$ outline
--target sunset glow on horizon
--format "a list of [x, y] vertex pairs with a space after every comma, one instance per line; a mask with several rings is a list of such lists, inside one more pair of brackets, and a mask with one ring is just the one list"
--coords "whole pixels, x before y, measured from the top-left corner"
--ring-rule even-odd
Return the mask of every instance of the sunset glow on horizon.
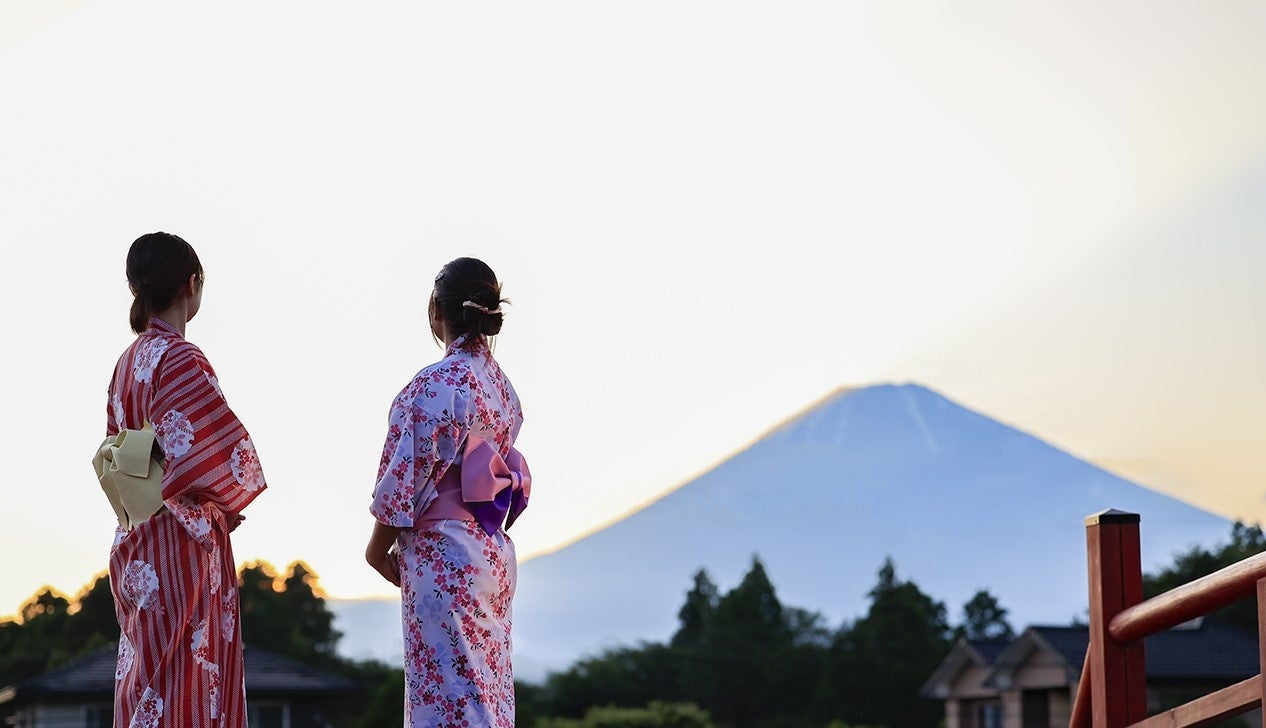
[[214, 364], [230, 404], [253, 434], [270, 485], [233, 538], [238, 561], [307, 562], [332, 598], [383, 596], [392, 591], [361, 559], [371, 520], [367, 510], [391, 399], [419, 368], [440, 357], [425, 327], [425, 303], [434, 274], [447, 259], [472, 254], [493, 266], [513, 303], [495, 352], [522, 397], [526, 418], [520, 443], [534, 474], [533, 506], [513, 532], [521, 559], [554, 550], [673, 489], [839, 387], [911, 380], [1149, 487], [1230, 518], [1266, 521], [1266, 335], [1266, 87], [1260, 82], [1266, 9], [1252, 4], [1044, 10], [965, 3], [954, 9], [898, 5], [681, 3], [354, 7], [293, 2], [177, 7], [154, 0], [21, 2], [0, 11], [0, 91], [8, 101], [0, 147], [0, 237], [8, 254], [0, 291], [11, 333], [0, 438], [23, 447], [47, 475], [0, 493], [0, 538], [11, 554], [0, 588], [0, 614], [11, 612], [45, 583], [72, 595], [106, 566], [113, 519], [90, 473], [89, 452], [101, 439], [110, 369], [130, 338], [123, 267], [127, 246], [141, 233], [164, 228], [192, 242], [208, 271], [204, 308], [187, 332]]

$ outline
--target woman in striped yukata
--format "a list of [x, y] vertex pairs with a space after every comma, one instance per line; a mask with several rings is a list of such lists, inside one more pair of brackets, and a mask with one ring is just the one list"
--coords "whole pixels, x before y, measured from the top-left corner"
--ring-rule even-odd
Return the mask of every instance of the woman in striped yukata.
[[155, 232], [136, 239], [127, 255], [127, 279], [134, 296], [129, 323], [138, 336], [119, 358], [108, 392], [107, 435], [151, 427], [162, 458], [161, 509], [138, 524], [118, 527], [110, 558], [110, 581], [121, 631], [116, 674], [114, 725], [122, 727], [245, 728], [247, 721], [236, 574], [229, 534], [242, 520], [241, 512], [267, 486], [248, 432], [227, 405], [213, 369], [199, 348], [184, 338], [186, 323], [199, 312], [205, 279], [195, 250], [179, 236]]
[[514, 686], [511, 659], [511, 607], [517, 572], [514, 545], [505, 532], [527, 505], [531, 479], [522, 457], [513, 447], [524, 417], [516, 393], [490, 351], [488, 337], [498, 334], [503, 320], [501, 288], [492, 270], [478, 259], [460, 258], [445, 265], [436, 279], [429, 306], [431, 332], [446, 348], [444, 359], [421, 370], [394, 400], [370, 512], [377, 518], [365, 556], [370, 565], [402, 591], [402, 618], [405, 647], [405, 726], [457, 726], [514, 728]]

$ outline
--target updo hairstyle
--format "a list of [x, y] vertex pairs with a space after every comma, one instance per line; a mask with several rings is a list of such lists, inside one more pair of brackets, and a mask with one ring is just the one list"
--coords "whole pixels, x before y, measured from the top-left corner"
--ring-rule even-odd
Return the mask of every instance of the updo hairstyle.
[[464, 334], [468, 335], [465, 345], [473, 345], [479, 336], [493, 336], [499, 333], [505, 316], [501, 311], [501, 305], [510, 301], [501, 297], [501, 286], [491, 268], [481, 260], [462, 256], [447, 263], [436, 277], [434, 283], [434, 299], [432, 305], [438, 307], [454, 338]]
[[130, 310], [130, 326], [138, 334], [144, 331], [150, 317], [168, 309], [178, 297], [192, 275], [203, 276], [202, 264], [192, 246], [179, 236], [163, 232], [144, 234], [133, 242], [128, 252], [126, 264], [126, 274], [129, 288], [135, 297]]

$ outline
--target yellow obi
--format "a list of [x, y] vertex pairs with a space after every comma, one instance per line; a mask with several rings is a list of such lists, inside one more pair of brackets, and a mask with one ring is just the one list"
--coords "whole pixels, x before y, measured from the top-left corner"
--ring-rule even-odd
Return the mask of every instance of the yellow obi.
[[93, 459], [93, 465], [102, 488], [117, 516], [120, 527], [130, 530], [143, 523], [163, 508], [162, 491], [163, 465], [155, 457], [155, 434], [147, 421], [143, 430], [122, 430], [116, 435], [105, 438]]

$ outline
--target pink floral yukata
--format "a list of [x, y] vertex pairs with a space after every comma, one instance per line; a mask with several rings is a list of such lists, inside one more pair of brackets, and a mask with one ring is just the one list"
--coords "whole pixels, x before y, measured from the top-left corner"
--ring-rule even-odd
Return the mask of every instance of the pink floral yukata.
[[514, 688], [511, 661], [511, 607], [517, 572], [514, 546], [505, 531], [526, 505], [531, 477], [513, 446], [523, 420], [518, 397], [481, 337], [468, 349], [463, 336], [448, 347], [445, 358], [419, 372], [393, 402], [371, 512], [381, 523], [404, 528], [397, 541], [402, 587], [402, 617], [405, 647], [405, 724], [411, 726], [492, 726], [512, 728], [514, 724]]
[[118, 528], [110, 556], [110, 581], [121, 631], [116, 671], [114, 726], [142, 728], [243, 728], [247, 725], [242, 650], [234, 561], [228, 525], [267, 485], [248, 433], [227, 405], [210, 364], [199, 349], [168, 324], [154, 317], [117, 363], [109, 391], [107, 435], [115, 435], [122, 429], [141, 429], [150, 421], [165, 458], [162, 492], [165, 509], [130, 531]]

